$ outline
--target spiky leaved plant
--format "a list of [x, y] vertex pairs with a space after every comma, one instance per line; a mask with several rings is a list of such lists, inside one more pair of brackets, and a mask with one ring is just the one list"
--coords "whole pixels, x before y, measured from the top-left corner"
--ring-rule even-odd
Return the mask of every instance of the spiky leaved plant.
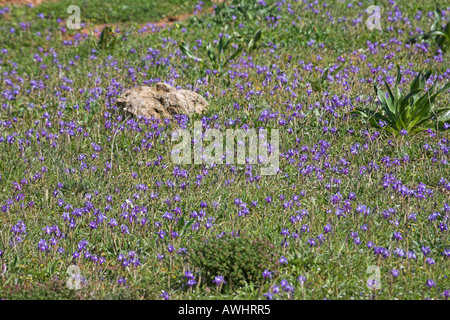
[[442, 13], [439, 8], [435, 8], [435, 21], [432, 26], [430, 32], [422, 34], [416, 35], [408, 40], [409, 43], [413, 43], [417, 42], [417, 40], [421, 39], [426, 41], [433, 38], [435, 42], [442, 51], [447, 51], [450, 47], [450, 22], [443, 26], [442, 21]]
[[[356, 108], [352, 113], [357, 114], [370, 122], [375, 127], [382, 128], [396, 136], [405, 131], [409, 134], [414, 134], [432, 127], [442, 128], [444, 123], [450, 121], [450, 107], [436, 108], [434, 102], [439, 95], [450, 87], [450, 82], [435, 92], [437, 86], [438, 76], [430, 88], [426, 92], [425, 87], [426, 83], [432, 73], [431, 71], [423, 72], [421, 71], [410, 84], [409, 92], [405, 95], [398, 87], [401, 80], [401, 75], [399, 66], [397, 64], [397, 78], [392, 91], [385, 79], [384, 82], [388, 93], [381, 90], [374, 84], [374, 89], [376, 94], [381, 105], [381, 110], [369, 108]], [[437, 120], [437, 126], [432, 120]]]
[[[198, 62], [203, 66], [202, 70], [205, 74], [207, 69], [211, 70], [217, 70], [217, 76], [221, 77], [226, 74], [225, 69], [229, 62], [240, 56], [244, 48], [243, 46], [238, 46], [228, 57], [226, 54], [234, 37], [233, 35], [226, 39], [226, 36], [222, 36], [216, 44], [209, 42], [206, 48], [206, 53], [209, 61], [200, 58], [196, 56], [190, 51], [189, 46], [185, 42], [181, 42], [180, 47], [181, 52], [187, 57]], [[261, 37], [261, 30], [258, 30], [246, 46], [248, 51], [254, 49]], [[223, 34], [226, 34], [227, 27], [225, 27]]]

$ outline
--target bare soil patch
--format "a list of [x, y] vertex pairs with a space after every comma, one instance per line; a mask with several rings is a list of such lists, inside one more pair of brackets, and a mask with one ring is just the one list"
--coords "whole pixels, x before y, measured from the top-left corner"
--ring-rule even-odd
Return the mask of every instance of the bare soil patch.
[[[176, 23], [183, 21], [194, 15], [193, 13], [189, 13], [185, 14], [181, 14], [179, 15], [166, 17], [156, 22], [142, 23], [138, 25], [142, 33], [155, 32], [155, 29], [159, 29], [171, 26]], [[121, 23], [109, 23], [107, 24], [94, 25], [78, 30], [79, 33], [88, 35], [93, 34], [99, 38], [104, 28], [108, 26], [115, 28], [113, 29], [119, 28], [119, 30], [127, 24]], [[215, 10], [211, 7], [203, 10], [200, 14], [212, 14]], [[62, 37], [66, 40], [73, 40], [75, 36], [69, 35]]]
[[38, 5], [43, 2], [46, 1], [57, 1], [55, 0], [0, 0], [0, 5], [5, 5], [9, 4], [22, 5], [32, 4], [33, 6]]

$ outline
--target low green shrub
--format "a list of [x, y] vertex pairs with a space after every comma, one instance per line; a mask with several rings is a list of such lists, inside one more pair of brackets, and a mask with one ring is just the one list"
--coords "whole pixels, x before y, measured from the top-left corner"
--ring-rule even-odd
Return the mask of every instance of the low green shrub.
[[81, 291], [74, 290], [67, 288], [66, 283], [60, 280], [53, 280], [46, 284], [38, 284], [30, 287], [26, 286], [16, 285], [6, 286], [3, 290], [2, 296], [0, 298], [8, 300], [79, 300], [83, 298], [80, 294]]
[[207, 279], [208, 284], [211, 284], [214, 277], [219, 275], [224, 276], [227, 285], [232, 286], [242, 285], [246, 282], [250, 282], [257, 283], [263, 279], [262, 275], [263, 269], [271, 269], [274, 265], [275, 259], [273, 259], [274, 247], [267, 239], [258, 238], [254, 238], [247, 236], [238, 236], [229, 234], [205, 239], [194, 244], [189, 253], [189, 260], [191, 265], [201, 270], [202, 277]]

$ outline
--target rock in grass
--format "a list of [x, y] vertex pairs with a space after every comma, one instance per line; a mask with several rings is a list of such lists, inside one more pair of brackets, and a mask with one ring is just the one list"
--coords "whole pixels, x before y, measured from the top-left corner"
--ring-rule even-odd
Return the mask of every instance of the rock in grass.
[[188, 90], [177, 90], [176, 88], [165, 83], [157, 83], [155, 87], [142, 86], [133, 88], [124, 92], [122, 96], [117, 99], [117, 106], [121, 109], [136, 116], [144, 116], [149, 118], [153, 117], [158, 119], [165, 118], [170, 118], [176, 114], [184, 114], [201, 113], [205, 111], [208, 105], [205, 99], [196, 93]]

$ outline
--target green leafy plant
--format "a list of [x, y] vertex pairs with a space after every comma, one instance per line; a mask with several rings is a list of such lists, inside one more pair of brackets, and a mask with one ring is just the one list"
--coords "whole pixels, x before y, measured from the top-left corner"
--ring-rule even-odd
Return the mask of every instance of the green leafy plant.
[[439, 129], [446, 122], [450, 120], [450, 108], [446, 107], [438, 109], [435, 108], [434, 103], [436, 99], [439, 95], [450, 87], [450, 82], [435, 92], [439, 76], [427, 92], [425, 89], [425, 85], [432, 73], [431, 71], [423, 72], [421, 71], [410, 84], [409, 92], [405, 95], [401, 92], [398, 86], [401, 80], [401, 75], [399, 66], [397, 64], [397, 77], [392, 91], [385, 79], [384, 82], [388, 93], [381, 90], [374, 85], [374, 89], [382, 108], [378, 110], [358, 108], [352, 112], [361, 116], [368, 121], [375, 127], [382, 128], [396, 136], [404, 130], [409, 134], [414, 134], [434, 126], [431, 121], [433, 118], [437, 120]]
[[[225, 69], [229, 62], [241, 55], [243, 50], [243, 46], [238, 46], [230, 55], [226, 55], [230, 46], [234, 38], [236, 37], [232, 36], [228, 38], [222, 36], [216, 45], [209, 42], [206, 48], [206, 53], [209, 60], [205, 60], [198, 57], [193, 54], [190, 50], [188, 45], [183, 41], [180, 45], [180, 49], [182, 53], [187, 57], [200, 63], [203, 68], [203, 72], [206, 72], [207, 69], [217, 71], [217, 76], [221, 77], [225, 75]], [[255, 34], [253, 38], [249, 41], [247, 46], [248, 50], [254, 49], [261, 38], [261, 30], [258, 30]], [[227, 29], [225, 28], [225, 34]]]
[[328, 77], [328, 76], [332, 76], [337, 74], [338, 72], [344, 68], [345, 64], [343, 64], [338, 67], [334, 68], [334, 65], [330, 65], [329, 67], [325, 68], [323, 73], [321, 76], [311, 83], [312, 88], [317, 91], [327, 90], [329, 87], [330, 81]]
[[229, 6], [225, 1], [220, 4], [216, 6], [214, 14], [214, 21], [219, 24], [223, 24], [233, 20], [234, 16], [236, 20], [243, 21], [248, 21], [261, 20], [272, 13], [276, 7], [276, 3], [269, 6], [265, 6], [260, 4], [256, 1], [238, 0], [233, 0]]
[[114, 30], [113, 27], [107, 26], [105, 26], [101, 34], [97, 45], [99, 49], [106, 50], [114, 50], [114, 48], [117, 42], [118, 38], [118, 36]]
[[30, 287], [23, 286], [17, 285], [4, 287], [2, 297], [8, 300], [78, 300], [82, 299], [81, 293], [76, 290], [68, 289], [65, 282], [60, 280], [53, 280], [45, 284], [38, 284], [34, 286]]
[[231, 41], [231, 37], [223, 41], [223, 36], [220, 40], [218, 45], [214, 48], [210, 41], [206, 47], [207, 55], [209, 61], [200, 58], [192, 54], [190, 50], [189, 46], [182, 42], [180, 46], [181, 52], [189, 58], [194, 60], [200, 63], [203, 67], [203, 72], [206, 72], [206, 69], [217, 70], [217, 75], [220, 77], [224, 75], [223, 71], [226, 66], [230, 61], [239, 56], [242, 52], [243, 47], [239, 46], [230, 56], [226, 57], [224, 56], [224, 52], [228, 47]]
[[442, 21], [442, 13], [439, 8], [435, 8], [435, 21], [432, 26], [430, 32], [423, 34], [416, 35], [407, 41], [410, 43], [414, 43], [418, 41], [417, 40], [421, 39], [426, 41], [433, 38], [438, 47], [442, 49], [445, 53], [450, 46], [450, 23], [447, 23], [445, 27], [443, 26]]
[[206, 277], [207, 283], [211, 283], [215, 276], [222, 275], [229, 286], [242, 285], [246, 282], [259, 283], [262, 279], [262, 273], [265, 268], [270, 269], [275, 264], [272, 258], [274, 250], [274, 246], [265, 239], [256, 238], [256, 239], [246, 236], [235, 236], [228, 234], [220, 237], [212, 237], [194, 244], [190, 250], [189, 255], [190, 264], [200, 269], [203, 277]]

